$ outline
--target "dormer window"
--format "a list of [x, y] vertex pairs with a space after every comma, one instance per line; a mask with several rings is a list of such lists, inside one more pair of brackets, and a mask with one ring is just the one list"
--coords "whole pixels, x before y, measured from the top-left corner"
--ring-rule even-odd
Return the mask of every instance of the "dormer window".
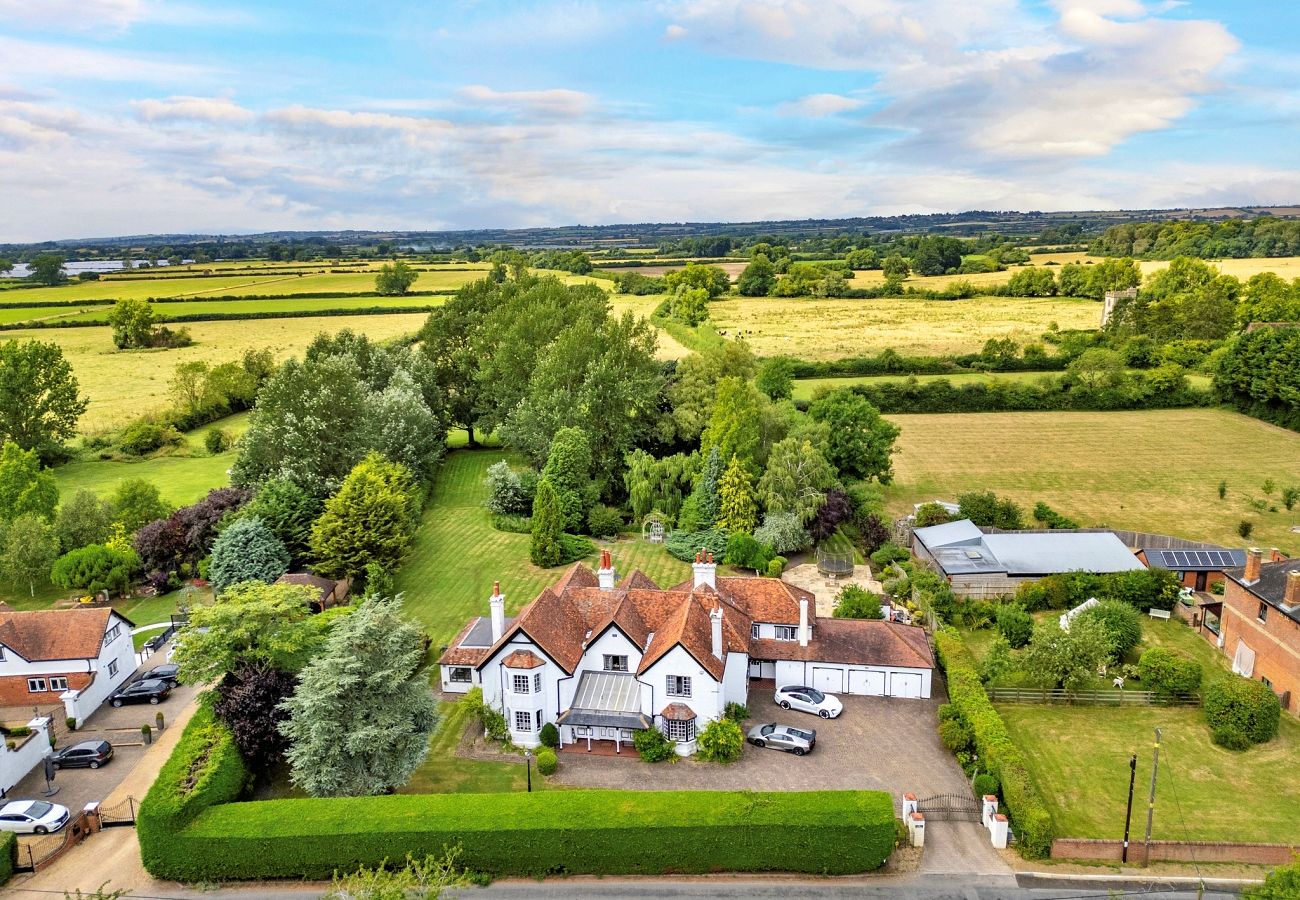
[[756, 622], [751, 624], [751, 639], [759, 639], [761, 635], [761, 628], [759, 623]]
[[607, 655], [603, 655], [603, 667], [604, 671], [615, 672], [628, 672], [628, 657], [625, 655]]
[[775, 628], [775, 639], [782, 641], [794, 641], [798, 638], [796, 626], [778, 625]]

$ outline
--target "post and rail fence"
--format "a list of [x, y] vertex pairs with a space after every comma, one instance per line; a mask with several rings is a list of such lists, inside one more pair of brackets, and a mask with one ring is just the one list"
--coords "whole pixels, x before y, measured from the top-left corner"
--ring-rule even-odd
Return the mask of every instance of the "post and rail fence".
[[1109, 706], [1164, 706], [1199, 707], [1202, 703], [1200, 696], [1194, 694], [1164, 695], [1151, 691], [1139, 690], [1105, 689], [1070, 691], [1059, 688], [993, 688], [986, 689], [990, 700], [994, 702], [1015, 703], [1041, 703]]

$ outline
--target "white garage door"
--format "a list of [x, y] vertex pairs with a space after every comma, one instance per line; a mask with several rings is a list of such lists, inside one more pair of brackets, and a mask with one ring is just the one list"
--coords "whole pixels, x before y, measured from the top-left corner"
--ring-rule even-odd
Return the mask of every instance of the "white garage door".
[[813, 687], [824, 692], [841, 693], [844, 689], [843, 670], [836, 668], [813, 667]]
[[849, 670], [849, 684], [848, 693], [858, 695], [883, 696], [885, 692], [885, 673], [877, 671], [857, 670]]
[[909, 698], [920, 698], [922, 693], [922, 678], [920, 674], [908, 673], [890, 673], [889, 680], [889, 696]]

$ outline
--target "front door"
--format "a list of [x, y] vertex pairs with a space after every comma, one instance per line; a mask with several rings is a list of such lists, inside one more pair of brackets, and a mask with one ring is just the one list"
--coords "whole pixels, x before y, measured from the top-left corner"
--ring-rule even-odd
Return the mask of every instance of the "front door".
[[1207, 572], [1202, 571], [1196, 573], [1194, 590], [1200, 592], [1206, 591], [1207, 587]]

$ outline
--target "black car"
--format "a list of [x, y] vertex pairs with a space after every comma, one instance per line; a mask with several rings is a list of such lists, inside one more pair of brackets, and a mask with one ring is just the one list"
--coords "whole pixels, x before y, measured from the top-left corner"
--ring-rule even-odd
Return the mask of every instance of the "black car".
[[113, 756], [113, 749], [111, 743], [101, 740], [87, 740], [54, 753], [51, 758], [54, 769], [60, 769], [86, 767], [96, 769], [110, 760]]
[[179, 667], [174, 664], [169, 663], [157, 666], [145, 672], [141, 675], [140, 680], [147, 680], [152, 679], [164, 681], [174, 687], [178, 682]]
[[111, 696], [109, 701], [113, 707], [119, 707], [126, 703], [135, 703], [146, 702], [156, 705], [168, 696], [172, 688], [171, 684], [165, 681], [157, 679], [144, 679], [128, 684], [121, 688]]

